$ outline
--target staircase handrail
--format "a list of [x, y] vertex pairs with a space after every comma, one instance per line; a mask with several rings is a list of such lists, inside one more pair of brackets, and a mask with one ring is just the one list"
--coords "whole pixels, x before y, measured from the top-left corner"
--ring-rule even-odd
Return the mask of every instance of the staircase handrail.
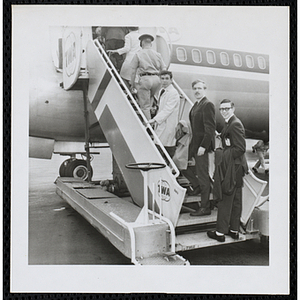
[[150, 131], [154, 139], [154, 142], [158, 144], [162, 150], [169, 163], [172, 167], [172, 174], [176, 177], [178, 177], [180, 173], [177, 167], [166, 150], [165, 149], [155, 132], [142, 111], [136, 101], [127, 87], [124, 83], [123, 80], [115, 68], [104, 49], [103, 48], [98, 40], [94, 40], [94, 42], [99, 50], [101, 54], [105, 59], [106, 62], [111, 69], [113, 76], [117, 78], [119, 83], [126, 92], [126, 95], [130, 97], [130, 99], [134, 105], [136, 110], [138, 111], [142, 118], [144, 123], [143, 123], [146, 128]]

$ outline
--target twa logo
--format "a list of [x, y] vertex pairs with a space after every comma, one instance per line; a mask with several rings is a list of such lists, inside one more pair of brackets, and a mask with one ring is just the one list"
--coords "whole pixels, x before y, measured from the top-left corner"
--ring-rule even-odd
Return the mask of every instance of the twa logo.
[[71, 76], [75, 71], [76, 63], [76, 38], [73, 32], [71, 32], [67, 37], [65, 43], [65, 54], [64, 52], [65, 58], [65, 68], [67, 76]]
[[164, 201], [168, 202], [170, 199], [170, 186], [168, 182], [164, 180], [160, 180], [162, 181], [158, 181], [158, 197], [160, 197], [160, 192], [161, 194], [161, 199]]

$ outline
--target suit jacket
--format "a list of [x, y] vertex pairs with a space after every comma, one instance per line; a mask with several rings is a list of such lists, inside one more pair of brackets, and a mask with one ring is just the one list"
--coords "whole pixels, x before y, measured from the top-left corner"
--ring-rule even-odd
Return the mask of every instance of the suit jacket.
[[248, 171], [248, 167], [245, 155], [246, 147], [244, 127], [240, 120], [234, 115], [233, 115], [223, 129], [221, 135], [223, 149], [216, 149], [216, 160], [215, 158], [216, 165], [214, 179], [213, 192], [215, 199], [222, 200], [223, 194], [230, 195], [234, 192], [235, 188], [243, 186], [243, 177]]
[[216, 126], [215, 113], [215, 108], [213, 103], [209, 101], [205, 96], [199, 103], [196, 102], [190, 111], [189, 116], [192, 133], [192, 139], [190, 144], [189, 153], [189, 157], [196, 157], [198, 149], [201, 146], [205, 148], [207, 153], [214, 150], [215, 144], [215, 130]]
[[237, 184], [236, 175], [236, 167], [232, 155], [231, 150], [233, 149], [229, 148], [226, 152], [219, 148], [220, 149], [216, 149], [216, 156], [220, 154], [220, 159], [216, 162], [216, 166], [214, 174], [214, 178], [213, 191], [214, 199], [222, 200], [223, 194], [230, 195], [234, 192]]
[[157, 114], [154, 118], [158, 124], [155, 130], [158, 137], [164, 146], [170, 147], [171, 146], [175, 146], [176, 142], [175, 135], [176, 127], [179, 121], [179, 110], [180, 98], [178, 93], [171, 83], [165, 90], [165, 92], [160, 96], [159, 101], [159, 109]]
[[127, 33], [127, 29], [123, 27], [103, 27], [101, 31], [101, 36], [105, 38], [105, 41], [112, 39], [124, 40]]
[[244, 127], [241, 121], [234, 115], [233, 115], [223, 129], [221, 135], [223, 149], [224, 152], [230, 149], [232, 157], [236, 166], [236, 173], [237, 187], [242, 186], [242, 178], [248, 171], [248, 167], [245, 155], [246, 149], [245, 132]]
[[[139, 33], [135, 31], [132, 31], [125, 36], [125, 43], [124, 47], [117, 50], [117, 51], [119, 55], [124, 55], [122, 54], [126, 53], [126, 57], [121, 68], [120, 74], [122, 78], [127, 79], [125, 80], [130, 80], [131, 78], [132, 69], [131, 62], [134, 56], [137, 52], [141, 50], [139, 38]], [[135, 81], [138, 82], [138, 80]]]
[[180, 120], [176, 128], [175, 139], [176, 137], [176, 150], [174, 155], [172, 159], [176, 165], [179, 170], [186, 170], [188, 166], [188, 152], [191, 136], [190, 127], [185, 120]]

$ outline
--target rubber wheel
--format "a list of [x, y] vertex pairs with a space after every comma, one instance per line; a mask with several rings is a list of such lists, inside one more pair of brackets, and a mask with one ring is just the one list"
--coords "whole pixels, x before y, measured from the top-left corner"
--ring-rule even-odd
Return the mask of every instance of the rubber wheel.
[[[68, 163], [65, 170], [65, 177], [72, 177], [84, 180], [86, 180], [88, 179], [88, 175], [87, 162], [84, 160], [80, 160], [76, 159]], [[91, 179], [93, 175], [93, 171], [91, 167]]]
[[66, 172], [67, 165], [72, 161], [75, 159], [72, 158], [68, 158], [70, 159], [65, 160], [61, 165], [59, 169], [59, 173], [60, 177], [67, 177]]
[[262, 247], [265, 248], [269, 248], [269, 236], [261, 235], [260, 238], [260, 242]]

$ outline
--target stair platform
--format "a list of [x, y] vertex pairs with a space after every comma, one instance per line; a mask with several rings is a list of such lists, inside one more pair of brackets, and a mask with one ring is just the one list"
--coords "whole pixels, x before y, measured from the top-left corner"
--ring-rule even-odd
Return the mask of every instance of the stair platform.
[[56, 179], [57, 193], [71, 205], [76, 210], [81, 213], [82, 216], [92, 223], [97, 223], [101, 218], [107, 218], [112, 213], [123, 218], [127, 222], [134, 222], [137, 218], [141, 210], [142, 209], [126, 200], [120, 198], [113, 194], [106, 191], [101, 186], [96, 186], [91, 183], [85, 182], [79, 179], [64, 177], [60, 177]]
[[180, 251], [184, 251], [213, 246], [221, 246], [221, 245], [234, 243], [246, 241], [247, 239], [246, 235], [240, 234], [240, 236], [238, 240], [233, 239], [229, 236], [225, 235], [225, 242], [220, 242], [212, 239], [208, 237], [206, 231], [205, 232], [187, 233], [176, 236], [175, 249], [176, 252]]
[[179, 255], [175, 253], [162, 253], [162, 254], [155, 256], [144, 258], [138, 258], [136, 259], [139, 265], [190, 265], [189, 261], [188, 261]]
[[[108, 192], [101, 187], [78, 179], [63, 177], [58, 177], [55, 182], [57, 194], [63, 198], [69, 205], [79, 213], [120, 251], [124, 255], [131, 259], [132, 263], [143, 265], [189, 265], [188, 261], [175, 253], [173, 252], [174, 247], [175, 235], [174, 230], [171, 241], [169, 226], [164, 220], [148, 215], [149, 219], [143, 219], [143, 212], [141, 208], [131, 202], [131, 197], [121, 199], [115, 195]], [[172, 245], [169, 244], [172, 240]]]

